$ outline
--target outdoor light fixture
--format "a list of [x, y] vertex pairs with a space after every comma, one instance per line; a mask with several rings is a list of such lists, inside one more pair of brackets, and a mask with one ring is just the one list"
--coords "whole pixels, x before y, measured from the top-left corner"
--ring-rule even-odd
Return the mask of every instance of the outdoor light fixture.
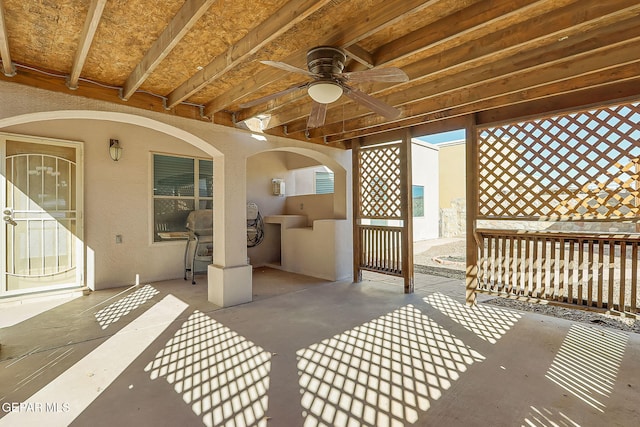
[[121, 158], [122, 152], [122, 148], [119, 143], [119, 140], [115, 139], [110, 139], [109, 144], [109, 149], [110, 157], [111, 157], [113, 161], [117, 161]]
[[273, 180], [272, 178], [272, 192], [274, 196], [284, 196], [285, 194], [285, 181], [282, 179], [278, 178], [274, 178]]
[[336, 83], [330, 80], [320, 80], [310, 84], [308, 88], [308, 93], [311, 98], [315, 101], [322, 104], [328, 104], [334, 102], [339, 99], [343, 92], [343, 88]]

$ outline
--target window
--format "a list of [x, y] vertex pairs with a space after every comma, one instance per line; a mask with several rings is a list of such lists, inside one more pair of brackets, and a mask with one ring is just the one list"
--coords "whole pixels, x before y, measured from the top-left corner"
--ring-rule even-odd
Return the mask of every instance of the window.
[[413, 185], [412, 188], [413, 213], [413, 217], [424, 217], [424, 186]]
[[327, 194], [334, 193], [334, 176], [333, 172], [329, 172], [315, 171], [315, 194]]
[[209, 160], [154, 154], [153, 159], [154, 242], [162, 241], [166, 233], [184, 231], [188, 214], [194, 209], [211, 209], [213, 205], [213, 162]]

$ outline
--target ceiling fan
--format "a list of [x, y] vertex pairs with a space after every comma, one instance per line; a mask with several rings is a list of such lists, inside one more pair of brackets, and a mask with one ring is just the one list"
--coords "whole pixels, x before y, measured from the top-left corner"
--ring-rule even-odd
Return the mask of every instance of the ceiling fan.
[[343, 94], [378, 114], [391, 119], [398, 117], [401, 111], [347, 84], [349, 83], [372, 82], [405, 82], [409, 80], [405, 72], [398, 68], [392, 67], [350, 72], [342, 72], [346, 61], [346, 54], [340, 49], [328, 46], [319, 46], [307, 51], [307, 63], [308, 71], [282, 62], [274, 61], [260, 61], [264, 64], [278, 68], [285, 71], [301, 74], [313, 78], [313, 80], [251, 101], [240, 105], [241, 108], [248, 108], [268, 101], [298, 90], [306, 89], [313, 102], [310, 115], [307, 124], [307, 128], [315, 128], [324, 125], [327, 109], [329, 104], [339, 99]]

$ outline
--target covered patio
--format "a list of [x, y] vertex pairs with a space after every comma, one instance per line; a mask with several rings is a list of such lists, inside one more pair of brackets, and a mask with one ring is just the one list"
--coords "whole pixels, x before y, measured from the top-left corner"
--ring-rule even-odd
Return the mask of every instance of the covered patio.
[[634, 425], [639, 414], [637, 406], [640, 373], [635, 365], [640, 353], [640, 336], [602, 327], [497, 307], [481, 302], [472, 310], [463, 303], [464, 281], [416, 273], [414, 294], [406, 295], [396, 292], [403, 280], [367, 273], [360, 284], [333, 283], [269, 269], [254, 271], [254, 303], [223, 309], [207, 302], [204, 286], [185, 286], [182, 279], [100, 291], [64, 303], [33, 318], [2, 329], [6, 341], [0, 366], [0, 393], [3, 412], [0, 425], [132, 425], [136, 424], [234, 426], [308, 426], [331, 425], [565, 426]]
[[[0, 198], [3, 217], [0, 235], [0, 425], [82, 425], [147, 424], [228, 426], [487, 425], [568, 426], [633, 425], [638, 416], [640, 335], [486, 304], [493, 297], [564, 306], [636, 319], [640, 305], [640, 48], [640, 3], [636, 0], [262, 0], [127, 0], [0, 0]], [[432, 168], [432, 161], [413, 164], [413, 139], [451, 130], [465, 131], [464, 172], [464, 278], [448, 279], [422, 274], [414, 268], [414, 170]], [[209, 245], [186, 262], [186, 218], [199, 209], [211, 218]], [[258, 207], [263, 221], [258, 245], [249, 244], [249, 205]], [[427, 184], [421, 193], [423, 206], [436, 198]], [[31, 317], [33, 300], [44, 309]], [[200, 267], [195, 282], [184, 281]]]

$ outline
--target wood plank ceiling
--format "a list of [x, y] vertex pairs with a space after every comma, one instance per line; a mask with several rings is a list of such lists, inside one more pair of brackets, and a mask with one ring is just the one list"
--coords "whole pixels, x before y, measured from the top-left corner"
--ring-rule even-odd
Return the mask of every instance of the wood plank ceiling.
[[[0, 0], [0, 52], [3, 80], [222, 124], [229, 126], [263, 128], [263, 132], [349, 149], [351, 139], [474, 113], [478, 121], [483, 123], [639, 96], [640, 85], [640, 1], [634, 0], [235, 0]], [[313, 128], [306, 126], [312, 103], [304, 89], [247, 108], [240, 105], [308, 81], [311, 77], [278, 69], [259, 62], [267, 59], [306, 69], [306, 51], [321, 44], [342, 48], [347, 54], [345, 72], [398, 66], [409, 76], [409, 82], [353, 84], [357, 89], [399, 109], [400, 115], [394, 119], [385, 118], [344, 96], [329, 105], [324, 126]]]

